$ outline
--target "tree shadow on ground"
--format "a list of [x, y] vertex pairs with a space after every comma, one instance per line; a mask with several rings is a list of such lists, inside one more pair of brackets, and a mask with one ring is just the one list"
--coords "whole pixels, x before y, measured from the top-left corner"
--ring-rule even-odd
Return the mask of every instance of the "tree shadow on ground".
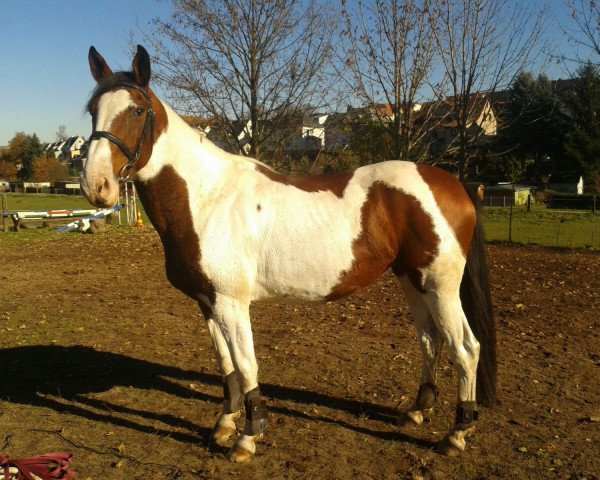
[[[0, 376], [3, 382], [0, 398], [8, 402], [51, 408], [56, 411], [79, 416], [95, 421], [107, 422], [146, 433], [168, 435], [180, 441], [195, 443], [208, 440], [210, 430], [169, 414], [148, 412], [87, 397], [87, 394], [105, 392], [117, 386], [131, 387], [142, 390], [154, 390], [185, 399], [194, 399], [218, 405], [221, 401], [221, 397], [184, 387], [176, 381], [194, 382], [219, 387], [222, 383], [221, 377], [151, 362], [113, 353], [99, 351], [83, 346], [27, 346], [0, 350]], [[316, 392], [269, 384], [261, 384], [261, 391], [268, 397], [300, 404], [311, 404], [343, 411], [354, 416], [363, 416], [388, 424], [395, 424], [398, 412], [387, 407], [363, 402], [337, 398]], [[377, 431], [339, 420], [320, 416], [316, 418], [300, 410], [271, 406], [271, 412], [310, 420], [336, 424], [361, 433], [385, 439], [406, 441], [427, 448], [435, 446], [432, 442], [411, 437], [396, 431]], [[117, 413], [157, 420], [173, 427], [187, 429], [191, 434], [158, 429], [115, 415]]]

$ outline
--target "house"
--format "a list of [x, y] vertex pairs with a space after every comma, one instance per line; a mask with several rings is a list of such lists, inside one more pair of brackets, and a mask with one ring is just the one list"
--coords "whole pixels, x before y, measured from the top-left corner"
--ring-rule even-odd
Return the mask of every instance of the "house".
[[47, 154], [51, 154], [56, 158], [60, 160], [70, 160], [81, 156], [84, 152], [87, 142], [82, 136], [73, 136], [66, 139], [47, 144], [44, 149]]
[[580, 173], [572, 172], [556, 172], [551, 174], [548, 185], [548, 189], [562, 193], [572, 193], [580, 195], [583, 194], [584, 188], [584, 181], [583, 177]]
[[324, 150], [328, 151], [328, 152], [344, 150], [350, 147], [351, 141], [351, 131], [345, 124], [347, 116], [345, 113], [333, 113], [328, 115], [324, 125], [325, 129], [324, 136]]
[[61, 149], [62, 153], [62, 159], [73, 159], [81, 156], [82, 150], [87, 141], [82, 136], [74, 136], [68, 138], [65, 142]]
[[65, 141], [61, 140], [55, 142], [47, 144], [44, 149], [44, 151], [48, 154], [52, 154], [55, 158], [60, 159], [61, 153], [62, 155], [62, 150], [65, 144]]
[[[288, 152], [312, 152], [322, 150], [325, 144], [326, 124], [329, 115], [317, 113], [296, 114], [290, 114], [288, 122], [282, 122], [281, 118], [263, 119], [259, 121], [259, 126], [270, 133], [267, 142], [267, 150], [273, 151], [280, 148]], [[213, 129], [210, 124], [205, 127], [204, 132], [210, 140], [222, 148], [231, 151], [231, 144], [238, 150], [248, 154], [250, 150], [249, 140], [252, 129], [251, 121], [249, 120], [232, 121], [229, 126], [232, 131], [233, 139], [224, 137], [221, 129]], [[283, 125], [280, 129], [273, 129], [275, 124]]]
[[283, 150], [290, 152], [290, 151], [299, 152], [318, 151], [324, 148], [326, 136], [326, 123], [329, 115], [325, 114], [316, 113], [303, 116], [302, 120], [294, 130], [287, 137], [283, 143]]
[[[450, 148], [457, 145], [459, 134], [459, 125], [454, 115], [455, 105], [461, 100], [456, 97], [448, 97], [443, 100], [423, 105], [420, 111], [420, 121], [429, 123], [431, 128], [430, 138], [431, 150], [432, 155], [436, 156], [444, 154]], [[466, 122], [467, 136], [471, 139], [475, 139], [471, 148], [477, 148], [486, 144], [492, 136], [497, 135], [498, 127], [498, 120], [490, 97], [484, 93], [476, 93], [469, 96], [466, 107], [467, 117]]]
[[364, 107], [354, 107], [348, 106], [347, 109], [346, 114], [349, 119], [375, 120], [392, 121], [394, 118], [394, 113], [392, 105], [388, 103], [377, 103]]
[[513, 184], [511, 183], [499, 183], [498, 185], [487, 187], [484, 194], [483, 203], [486, 206], [499, 206], [524, 205], [535, 200], [535, 193], [533, 188], [529, 186]]

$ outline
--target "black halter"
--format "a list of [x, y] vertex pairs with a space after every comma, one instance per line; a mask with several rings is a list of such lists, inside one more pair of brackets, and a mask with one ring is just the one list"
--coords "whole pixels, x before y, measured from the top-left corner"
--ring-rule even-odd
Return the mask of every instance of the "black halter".
[[[147, 134], [148, 130], [150, 130], [152, 144], [154, 141], [154, 127], [155, 111], [150, 107], [147, 111], [145, 122], [136, 147], [134, 153], [129, 149], [122, 140], [111, 133], [106, 131], [94, 131], [89, 138], [88, 144], [97, 139], [104, 138], [118, 146], [123, 153], [128, 158], [128, 163], [121, 167], [117, 175], [119, 180], [125, 181], [129, 178], [140, 155], [144, 140]], [[137, 85], [128, 83], [124, 83], [117, 85], [128, 88], [132, 88], [139, 91], [147, 100], [151, 102], [151, 98], [147, 91]]]

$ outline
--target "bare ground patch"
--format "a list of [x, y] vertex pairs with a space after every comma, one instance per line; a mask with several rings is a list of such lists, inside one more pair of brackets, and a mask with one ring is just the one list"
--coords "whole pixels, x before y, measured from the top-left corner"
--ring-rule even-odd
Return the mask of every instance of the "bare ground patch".
[[483, 412], [475, 435], [461, 459], [445, 459], [432, 450], [453, 422], [456, 377], [446, 355], [442, 359], [439, 406], [429, 422], [418, 428], [398, 428], [395, 422], [397, 410], [411, 401], [418, 386], [420, 355], [408, 310], [398, 283], [388, 274], [358, 296], [333, 304], [258, 305], [251, 308], [263, 393], [269, 398], [270, 427], [251, 464], [237, 465], [225, 461], [224, 451], [207, 449], [206, 440], [220, 407], [221, 385], [207, 331], [196, 305], [167, 284], [163, 269], [162, 246], [150, 229], [123, 234], [52, 236], [48, 241], [10, 242], [0, 245], [3, 266], [0, 275], [0, 377], [4, 381], [0, 396], [0, 448], [13, 458], [57, 451], [73, 451], [79, 479], [186, 478], [444, 478], [491, 479], [540, 478], [595, 479], [599, 478], [600, 322], [600, 256], [597, 252], [552, 250], [540, 248], [489, 246], [488, 251], [498, 328], [501, 406]]

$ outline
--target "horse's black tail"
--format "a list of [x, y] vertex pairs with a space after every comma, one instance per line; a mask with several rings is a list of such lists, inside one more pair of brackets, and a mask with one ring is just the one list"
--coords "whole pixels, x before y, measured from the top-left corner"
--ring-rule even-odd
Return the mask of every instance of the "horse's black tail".
[[487, 406], [495, 406], [497, 399], [497, 390], [496, 332], [491, 300], [486, 257], [484, 232], [481, 223], [481, 216], [480, 201], [476, 191], [466, 188], [469, 195], [475, 206], [477, 213], [477, 221], [460, 288], [460, 297], [466, 317], [471, 328], [480, 345], [480, 356], [477, 371], [477, 402]]

